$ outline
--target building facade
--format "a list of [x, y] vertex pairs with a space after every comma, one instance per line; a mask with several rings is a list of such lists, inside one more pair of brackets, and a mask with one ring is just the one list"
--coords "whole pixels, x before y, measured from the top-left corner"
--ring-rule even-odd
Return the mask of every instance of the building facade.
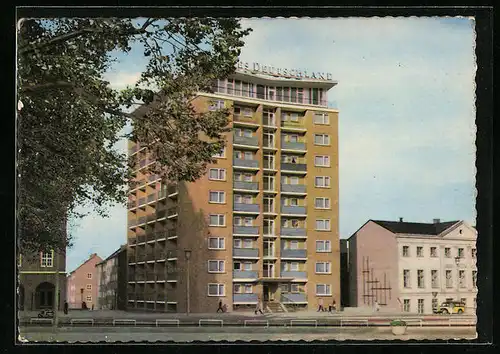
[[126, 275], [127, 267], [127, 249], [126, 245], [123, 245], [104, 260], [96, 264], [97, 272], [98, 295], [97, 304], [97, 309], [122, 310], [126, 310], [126, 301], [127, 279]]
[[18, 255], [18, 269], [19, 279], [18, 290], [18, 309], [21, 311], [36, 311], [44, 309], [53, 309], [55, 304], [56, 282], [59, 281], [59, 289], [58, 308], [62, 310], [63, 303], [66, 298], [66, 274], [65, 266], [66, 256], [65, 252], [57, 252], [52, 251], [48, 252], [30, 253]]
[[[238, 69], [229, 79], [215, 81], [212, 93], [200, 93], [193, 103], [197, 110], [214, 110], [224, 107], [231, 108], [230, 125], [233, 131], [228, 134], [226, 147], [217, 157], [217, 163], [209, 165], [205, 176], [193, 183], [180, 183], [176, 185], [162, 185], [155, 176], [144, 175], [141, 170], [151, 162], [146, 147], [130, 143], [129, 148], [137, 163], [136, 176], [139, 186], [130, 190], [128, 220], [128, 308], [163, 311], [186, 312], [189, 304], [191, 313], [216, 311], [220, 300], [232, 311], [254, 306], [260, 298], [266, 307], [278, 311], [285, 306], [300, 308], [316, 308], [320, 298], [326, 304], [335, 299], [340, 303], [338, 214], [338, 110], [327, 107], [327, 91], [337, 83], [330, 80], [303, 78], [288, 79]], [[184, 250], [189, 250], [189, 261]]]
[[437, 218], [431, 223], [409, 223], [400, 219], [400, 222], [370, 220], [349, 238], [349, 296], [350, 306], [372, 306], [376, 300], [379, 305], [397, 309], [405, 312], [431, 314], [434, 307], [446, 300], [460, 300], [466, 303], [466, 312], [475, 313], [477, 290], [476, 245], [477, 233], [475, 229], [463, 221], [442, 222]]
[[97, 288], [98, 288], [96, 264], [102, 261], [101, 257], [94, 253], [83, 263], [68, 275], [67, 282], [67, 295], [69, 308], [82, 308], [84, 301], [88, 309], [94, 309], [97, 303], [98, 292]]

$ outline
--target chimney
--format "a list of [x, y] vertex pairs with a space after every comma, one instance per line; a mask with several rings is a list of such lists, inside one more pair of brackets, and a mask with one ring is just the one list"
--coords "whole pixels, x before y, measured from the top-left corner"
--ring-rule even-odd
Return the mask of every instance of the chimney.
[[439, 218], [435, 218], [434, 220], [433, 218], [433, 223], [436, 224], [440, 223], [440, 219]]
[[400, 217], [399, 220], [399, 222], [403, 222], [403, 217]]

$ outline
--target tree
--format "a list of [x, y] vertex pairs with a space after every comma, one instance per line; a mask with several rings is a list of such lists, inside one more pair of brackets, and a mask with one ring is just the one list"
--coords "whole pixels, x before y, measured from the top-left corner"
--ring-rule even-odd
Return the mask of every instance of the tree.
[[[125, 203], [127, 191], [126, 186], [132, 175], [127, 157], [112, 147], [123, 137], [149, 145], [157, 163], [149, 169], [161, 175], [163, 181], [193, 181], [203, 175], [208, 162], [213, 162], [212, 156], [224, 146], [224, 133], [227, 128], [227, 110], [203, 113], [194, 111], [192, 100], [200, 90], [209, 91], [213, 79], [228, 77], [234, 70], [243, 42], [250, 29], [242, 29], [237, 19], [97, 19], [66, 18], [62, 19], [22, 19], [18, 25], [18, 56], [17, 91], [19, 103], [17, 122], [17, 192], [18, 241], [22, 249], [33, 250], [61, 249], [71, 244], [71, 236], [66, 234], [66, 222], [68, 218], [81, 217], [76, 207], [88, 204], [101, 215], [106, 215], [106, 208], [115, 203]], [[116, 53], [128, 53], [139, 44], [149, 62], [136, 85], [120, 91], [112, 88], [103, 76], [114, 61]], [[133, 126], [133, 133], [123, 136], [119, 135], [128, 122]], [[123, 108], [138, 108], [132, 115]]]

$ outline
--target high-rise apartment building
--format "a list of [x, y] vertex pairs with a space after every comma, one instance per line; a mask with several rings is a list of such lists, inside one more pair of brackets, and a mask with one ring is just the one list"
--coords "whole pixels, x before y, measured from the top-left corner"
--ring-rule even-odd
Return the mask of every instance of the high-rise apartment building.
[[227, 134], [227, 146], [217, 157], [217, 162], [208, 166], [206, 174], [196, 182], [164, 186], [156, 177], [141, 172], [150, 163], [147, 148], [130, 142], [129, 151], [137, 163], [136, 176], [139, 186], [130, 190], [128, 216], [128, 283], [127, 300], [128, 308], [165, 311], [190, 312], [216, 312], [220, 300], [231, 311], [253, 308], [260, 299], [271, 311], [280, 311], [285, 307], [316, 309], [320, 298], [326, 307], [333, 300], [340, 304], [338, 181], [338, 109], [328, 108], [327, 91], [337, 84], [330, 79], [331, 74], [302, 72], [254, 66], [254, 70], [248, 70], [248, 65], [242, 63], [230, 79], [215, 81], [212, 93], [200, 93], [193, 103], [197, 110], [214, 110], [224, 107], [230, 108], [232, 132]]

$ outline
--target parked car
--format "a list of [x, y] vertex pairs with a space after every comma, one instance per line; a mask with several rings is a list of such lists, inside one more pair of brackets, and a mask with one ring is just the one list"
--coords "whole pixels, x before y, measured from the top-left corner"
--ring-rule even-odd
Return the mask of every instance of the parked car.
[[465, 303], [458, 301], [445, 301], [434, 310], [435, 313], [444, 314], [461, 314], [465, 312]]

